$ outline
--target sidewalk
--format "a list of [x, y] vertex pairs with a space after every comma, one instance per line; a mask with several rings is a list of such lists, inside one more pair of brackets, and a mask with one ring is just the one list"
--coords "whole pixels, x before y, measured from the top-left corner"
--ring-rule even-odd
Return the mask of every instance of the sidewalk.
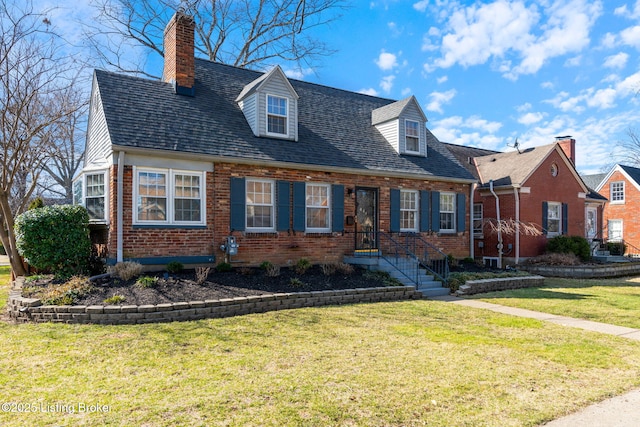
[[[635, 427], [640, 426], [640, 388], [627, 393], [592, 405], [575, 413], [552, 421], [543, 426], [547, 427], [574, 427], [578, 426], [593, 427]], [[559, 325], [573, 327], [603, 333], [640, 341], [640, 330], [631, 328], [612, 325], [533, 311], [524, 309], [508, 307], [476, 300], [463, 299], [448, 295], [450, 296], [435, 297], [430, 299], [448, 302], [475, 308], [485, 309], [505, 314], [551, 322]]]

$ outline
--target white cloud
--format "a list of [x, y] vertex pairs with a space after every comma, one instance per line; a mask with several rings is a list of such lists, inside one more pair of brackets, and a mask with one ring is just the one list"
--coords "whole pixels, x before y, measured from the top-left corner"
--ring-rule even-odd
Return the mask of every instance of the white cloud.
[[620, 37], [623, 44], [634, 47], [640, 49], [640, 25], [630, 27], [620, 32]]
[[436, 79], [436, 80], [438, 84], [440, 84], [444, 83], [448, 81], [448, 76], [443, 76]]
[[568, 67], [576, 67], [580, 66], [583, 58], [582, 59], [582, 55], [578, 55], [578, 56], [571, 58], [567, 59], [565, 62], [565, 66]]
[[609, 32], [602, 37], [601, 41], [601, 45], [606, 48], [611, 48], [615, 47], [616, 43], [616, 36]]
[[387, 71], [391, 70], [398, 65], [396, 55], [391, 53], [386, 52], [383, 50], [380, 54], [378, 58], [375, 62], [378, 67], [382, 70]]
[[518, 118], [518, 122], [522, 124], [528, 126], [539, 122], [544, 119], [544, 114], [539, 112], [530, 112], [523, 115]]
[[607, 88], [605, 89], [601, 89], [594, 92], [590, 96], [586, 97], [586, 102], [588, 106], [600, 109], [608, 109], [614, 107], [615, 103], [618, 93], [615, 89], [611, 88]]
[[378, 96], [379, 94], [379, 93], [376, 89], [370, 88], [363, 88], [358, 91], [358, 93], [365, 94], [365, 95]]
[[385, 93], [389, 93], [391, 90], [393, 86], [393, 81], [395, 80], [395, 76], [392, 75], [383, 77], [380, 83], [380, 87], [382, 88]]
[[421, 12], [425, 12], [429, 2], [428, 0], [422, 0], [413, 4], [413, 8], [418, 11]]
[[489, 149], [497, 149], [500, 145], [504, 144], [504, 138], [494, 135], [502, 126], [502, 123], [488, 121], [478, 116], [473, 116], [466, 118], [459, 116], [451, 116], [434, 122], [430, 129], [439, 140], [461, 145], [479, 147]]
[[626, 3], [625, 5], [618, 7], [614, 9], [614, 15], [623, 17], [627, 16], [629, 12], [627, 8], [627, 7]]
[[618, 53], [618, 54], [607, 57], [602, 65], [607, 68], [612, 68], [621, 69], [625, 67], [627, 62], [629, 58], [629, 55], [623, 52]]
[[523, 113], [529, 111], [532, 107], [532, 106], [529, 102], [525, 103], [516, 107], [516, 111]]
[[309, 68], [297, 68], [295, 69], [288, 69], [284, 70], [285, 75], [290, 78], [301, 80], [303, 80], [305, 77], [314, 73], [313, 69]]
[[442, 106], [449, 103], [453, 99], [458, 92], [454, 89], [444, 92], [432, 92], [429, 96], [431, 100], [427, 105], [426, 109], [429, 111], [433, 111], [443, 113]]

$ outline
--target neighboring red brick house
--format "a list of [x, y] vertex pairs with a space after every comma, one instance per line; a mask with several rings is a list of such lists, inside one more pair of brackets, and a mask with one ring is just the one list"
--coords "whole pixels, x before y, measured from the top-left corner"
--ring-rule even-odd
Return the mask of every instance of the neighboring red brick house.
[[[503, 267], [509, 264], [516, 264], [527, 258], [543, 254], [548, 238], [559, 235], [576, 235], [594, 238], [600, 233], [602, 221], [602, 210], [606, 200], [588, 188], [575, 169], [575, 140], [569, 137], [561, 137], [553, 144], [501, 153], [448, 145], [460, 162], [466, 162], [469, 170], [474, 171], [480, 183], [474, 192], [472, 201], [473, 229], [473, 256], [484, 259]], [[542, 231], [542, 235], [527, 235], [524, 231], [527, 225]], [[498, 219], [509, 222], [497, 228]]]
[[165, 30], [165, 66], [162, 82], [96, 70], [93, 83], [84, 168], [74, 185], [75, 201], [88, 207], [95, 233], [101, 228], [110, 263], [131, 259], [147, 264], [162, 265], [175, 259], [187, 264], [219, 262], [226, 258], [221, 246], [232, 236], [240, 246], [230, 260], [246, 265], [257, 265], [266, 260], [284, 266], [305, 258], [314, 263], [341, 260], [358, 249], [376, 249], [380, 233], [416, 233], [446, 253], [461, 258], [470, 255], [469, 202], [474, 178], [426, 128], [426, 118], [415, 97], [394, 101], [286, 78], [279, 66], [263, 73], [193, 58], [193, 21], [179, 12]]
[[607, 174], [602, 177], [596, 189], [599, 193], [608, 198], [609, 202], [604, 211], [604, 231], [602, 236], [605, 240], [615, 242], [624, 241], [629, 252], [640, 253], [640, 223], [637, 218], [640, 211], [640, 168], [617, 164]]

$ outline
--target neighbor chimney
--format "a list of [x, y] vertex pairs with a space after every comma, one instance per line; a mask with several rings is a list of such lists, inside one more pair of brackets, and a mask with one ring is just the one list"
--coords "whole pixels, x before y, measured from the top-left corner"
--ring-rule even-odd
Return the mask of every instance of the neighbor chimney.
[[576, 140], [569, 136], [556, 136], [556, 141], [560, 146], [564, 152], [571, 161], [575, 168], [576, 163], [575, 152], [575, 146]]
[[193, 91], [195, 75], [194, 42], [194, 35], [195, 23], [192, 17], [186, 15], [183, 11], [179, 10], [173, 15], [164, 32], [164, 60], [163, 81], [173, 83], [177, 94], [193, 95]]

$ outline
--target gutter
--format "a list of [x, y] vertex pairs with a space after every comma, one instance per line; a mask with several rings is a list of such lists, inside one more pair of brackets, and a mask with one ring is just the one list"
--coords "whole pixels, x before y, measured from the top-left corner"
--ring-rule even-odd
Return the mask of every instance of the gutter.
[[515, 246], [515, 264], [517, 265], [519, 264], [520, 248], [520, 204], [518, 188], [514, 187], [515, 207], [516, 223]]
[[497, 247], [498, 251], [498, 268], [502, 268], [503, 244], [501, 229], [500, 206], [498, 197], [494, 190], [493, 181], [494, 180], [490, 180], [489, 184], [490, 192], [494, 195], [496, 202], [496, 212], [498, 227], [498, 243]]
[[474, 232], [474, 226], [473, 224], [474, 220], [473, 216], [474, 210], [473, 205], [474, 207], [474, 195], [477, 184], [476, 182], [470, 186], [470, 201], [469, 205], [470, 219], [470, 257], [475, 260], [475, 252], [474, 245], [475, 247]]
[[125, 153], [124, 151], [119, 151], [118, 156], [117, 181], [117, 216], [116, 220], [117, 232], [116, 242], [117, 246], [117, 255], [116, 262], [123, 262], [123, 199], [124, 185], [123, 181]]

